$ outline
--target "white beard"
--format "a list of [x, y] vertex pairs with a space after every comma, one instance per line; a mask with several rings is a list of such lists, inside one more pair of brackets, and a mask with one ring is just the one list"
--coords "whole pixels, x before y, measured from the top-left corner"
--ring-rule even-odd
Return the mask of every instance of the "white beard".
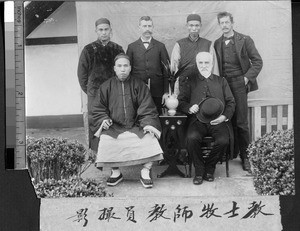
[[211, 74], [211, 72], [207, 70], [203, 70], [205, 71], [200, 71], [201, 75], [206, 78], [208, 78]]

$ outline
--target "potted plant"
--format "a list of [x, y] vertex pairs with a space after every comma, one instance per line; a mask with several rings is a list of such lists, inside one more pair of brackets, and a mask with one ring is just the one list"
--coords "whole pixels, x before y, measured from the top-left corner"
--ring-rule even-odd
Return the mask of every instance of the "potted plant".
[[184, 66], [177, 70], [179, 71], [172, 71], [170, 62], [168, 60], [168, 63], [166, 64], [162, 62], [168, 77], [169, 87], [169, 92], [166, 99], [165, 100], [165, 105], [168, 109], [168, 114], [172, 116], [176, 114], [176, 111], [178, 104], [177, 94], [174, 93], [175, 82], [179, 76], [185, 68], [185, 66]]

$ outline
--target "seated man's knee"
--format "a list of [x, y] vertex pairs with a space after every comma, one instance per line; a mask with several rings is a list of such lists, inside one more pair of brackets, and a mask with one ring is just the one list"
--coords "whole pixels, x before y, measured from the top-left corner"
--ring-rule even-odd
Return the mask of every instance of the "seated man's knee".
[[187, 147], [192, 146], [196, 144], [198, 144], [202, 142], [202, 139], [200, 135], [196, 132], [190, 132], [192, 133], [187, 133], [186, 139], [186, 143]]
[[194, 132], [187, 132], [187, 136], [186, 137], [187, 141], [197, 141], [201, 140], [201, 138], [199, 134], [199, 133], [192, 131]]
[[215, 143], [214, 141], [215, 145], [219, 145], [224, 147], [228, 145], [229, 143], [229, 137], [227, 136], [219, 136], [221, 137], [215, 138]]

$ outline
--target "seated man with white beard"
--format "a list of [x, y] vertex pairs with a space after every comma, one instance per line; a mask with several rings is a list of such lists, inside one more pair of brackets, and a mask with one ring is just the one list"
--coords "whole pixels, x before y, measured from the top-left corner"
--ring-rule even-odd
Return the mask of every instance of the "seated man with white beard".
[[[179, 90], [180, 92], [178, 97], [179, 103], [178, 110], [183, 112], [188, 115], [187, 122], [186, 146], [189, 154], [193, 161], [195, 169], [195, 176], [192, 182], [197, 185], [202, 184], [203, 180], [210, 181], [214, 181], [214, 175], [215, 167], [219, 159], [219, 155], [229, 143], [229, 132], [225, 121], [230, 120], [233, 115], [235, 108], [235, 101], [226, 79], [218, 76], [211, 73], [213, 65], [213, 56], [208, 52], [199, 52], [196, 57], [196, 68], [192, 75], [186, 77], [182, 76], [179, 80]], [[214, 138], [214, 145], [210, 154], [204, 161], [201, 146], [203, 137], [208, 135]]]
[[161, 127], [157, 110], [147, 86], [140, 78], [134, 78], [130, 75], [131, 67], [129, 57], [123, 53], [116, 56], [114, 70], [116, 75], [105, 82], [101, 85], [93, 105], [93, 121], [95, 129], [95, 136], [100, 136], [100, 140], [97, 155], [96, 164], [97, 168], [108, 167], [112, 168], [112, 173], [107, 182], [107, 186], [114, 186], [123, 180], [123, 176], [118, 167], [143, 164], [140, 177], [140, 181], [145, 188], [150, 188], [154, 186], [151, 177], [151, 169], [153, 161], [158, 161], [163, 159], [162, 150], [158, 142], [161, 132]]

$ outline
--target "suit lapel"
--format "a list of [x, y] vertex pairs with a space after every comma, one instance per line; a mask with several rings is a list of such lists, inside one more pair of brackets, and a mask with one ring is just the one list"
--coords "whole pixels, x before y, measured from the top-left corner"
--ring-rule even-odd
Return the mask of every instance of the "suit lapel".
[[216, 40], [215, 44], [216, 42], [216, 53], [217, 51], [219, 55], [221, 52], [222, 47], [221, 46], [223, 36], [221, 37], [217, 40]]
[[138, 39], [137, 44], [139, 49], [144, 52], [146, 51], [146, 49], [141, 39]]
[[241, 50], [243, 46], [244, 41], [240, 34], [236, 32], [235, 33], [235, 39], [234, 37], [235, 41], [236, 50], [239, 60], [241, 56]]
[[155, 45], [155, 40], [152, 38], [150, 43], [147, 49], [148, 50], [152, 49]]

